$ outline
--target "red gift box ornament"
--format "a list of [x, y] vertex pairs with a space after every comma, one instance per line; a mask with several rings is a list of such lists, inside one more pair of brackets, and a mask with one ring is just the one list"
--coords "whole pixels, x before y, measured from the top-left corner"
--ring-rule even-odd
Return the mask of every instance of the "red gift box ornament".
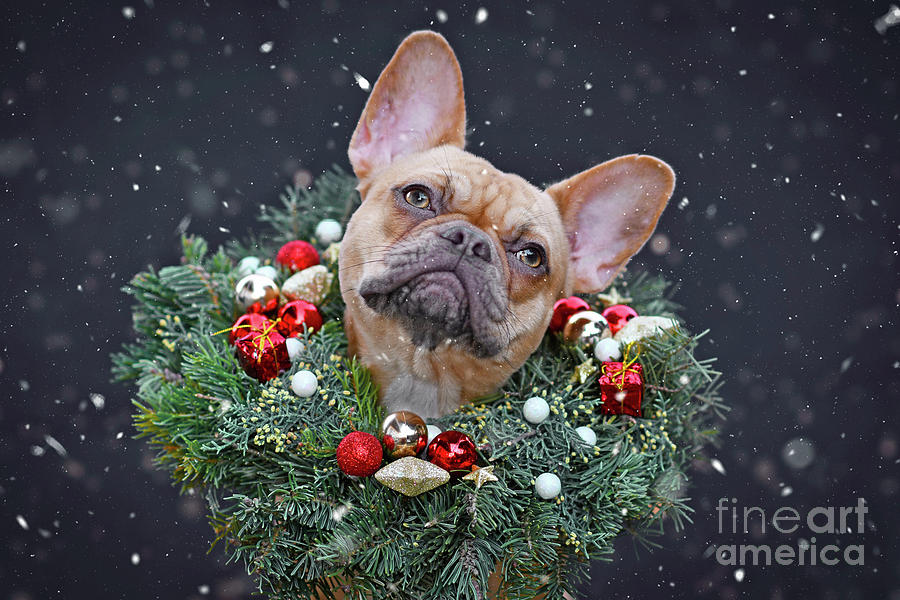
[[287, 303], [281, 308], [278, 315], [277, 326], [278, 332], [285, 338], [303, 334], [304, 324], [312, 333], [322, 327], [323, 321], [322, 317], [315, 305], [309, 302], [302, 300], [296, 300]]
[[253, 332], [263, 332], [271, 325], [271, 321], [264, 315], [259, 313], [251, 312], [240, 316], [235, 322], [230, 331], [229, 338], [230, 344], [234, 345], [237, 340], [248, 335]]
[[271, 322], [264, 330], [251, 330], [249, 334], [239, 338], [235, 342], [237, 357], [242, 367], [246, 373], [261, 382], [267, 381], [277, 376], [279, 372], [290, 367], [291, 363], [284, 337], [275, 330], [276, 324]]
[[641, 418], [641, 404], [643, 392], [643, 377], [642, 366], [636, 363], [637, 357], [625, 362], [603, 362], [601, 368], [601, 374], [598, 382], [600, 387], [602, 406], [600, 411], [604, 414], [625, 414]]

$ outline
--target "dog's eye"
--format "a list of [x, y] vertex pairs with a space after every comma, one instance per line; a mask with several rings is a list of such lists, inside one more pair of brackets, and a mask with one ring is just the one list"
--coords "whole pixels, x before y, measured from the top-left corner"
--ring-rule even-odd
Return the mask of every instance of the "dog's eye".
[[542, 254], [534, 247], [528, 247], [516, 252], [515, 257], [530, 268], [539, 268], [543, 262]]
[[431, 205], [431, 199], [427, 190], [417, 186], [413, 186], [404, 190], [404, 197], [407, 203], [419, 209], [428, 209]]

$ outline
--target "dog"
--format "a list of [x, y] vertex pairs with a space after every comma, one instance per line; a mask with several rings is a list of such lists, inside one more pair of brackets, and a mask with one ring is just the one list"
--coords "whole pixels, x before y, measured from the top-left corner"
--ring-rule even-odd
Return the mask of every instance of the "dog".
[[410, 410], [427, 419], [449, 413], [466, 402], [497, 390], [538, 346], [548, 326], [555, 301], [570, 294], [602, 291], [650, 237], [675, 185], [674, 171], [660, 159], [644, 155], [619, 156], [542, 190], [517, 175], [498, 170], [486, 160], [464, 150], [466, 117], [461, 70], [452, 49], [441, 34], [420, 30], [405, 38], [375, 84], [348, 147], [348, 155], [357, 179], [361, 203], [348, 222], [340, 249], [339, 276], [349, 348], [370, 371], [379, 388], [380, 402], [387, 411]]

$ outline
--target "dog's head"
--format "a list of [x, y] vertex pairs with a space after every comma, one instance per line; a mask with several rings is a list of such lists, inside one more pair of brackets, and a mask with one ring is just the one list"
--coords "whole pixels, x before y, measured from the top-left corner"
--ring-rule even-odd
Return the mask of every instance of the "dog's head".
[[[406, 38], [376, 83], [349, 146], [349, 158], [359, 181], [362, 204], [350, 220], [341, 248], [340, 280], [351, 347], [372, 370], [390, 408], [406, 407], [428, 416], [454, 409], [458, 403], [496, 388], [534, 351], [545, 331], [556, 299], [574, 292], [595, 292], [604, 288], [649, 238], [674, 186], [674, 174], [666, 164], [652, 157], [632, 155], [616, 158], [541, 191], [518, 175], [501, 172], [483, 159], [464, 151], [465, 115], [461, 71], [445, 38], [433, 32], [418, 32]], [[411, 394], [438, 396], [434, 399], [397, 398]]]

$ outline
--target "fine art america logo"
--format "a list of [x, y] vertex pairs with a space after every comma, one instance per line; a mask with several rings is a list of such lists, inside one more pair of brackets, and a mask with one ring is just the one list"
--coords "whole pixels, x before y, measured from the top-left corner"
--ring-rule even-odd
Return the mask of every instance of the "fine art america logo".
[[[860, 534], [864, 531], [865, 519], [868, 508], [864, 498], [857, 498], [856, 506], [820, 506], [809, 509], [805, 514], [790, 506], [784, 506], [769, 512], [760, 507], [738, 507], [736, 499], [720, 498], [716, 507], [719, 534], [741, 536], [750, 532], [752, 527], [770, 539], [774, 535], [792, 536], [783, 543], [767, 544], [721, 544], [715, 550], [716, 559], [720, 564], [732, 566], [761, 565], [793, 565], [804, 566], [821, 565], [832, 566], [841, 563], [849, 565], [865, 565], [864, 544], [836, 545], [838, 534]], [[816, 535], [828, 537], [817, 541]]]

